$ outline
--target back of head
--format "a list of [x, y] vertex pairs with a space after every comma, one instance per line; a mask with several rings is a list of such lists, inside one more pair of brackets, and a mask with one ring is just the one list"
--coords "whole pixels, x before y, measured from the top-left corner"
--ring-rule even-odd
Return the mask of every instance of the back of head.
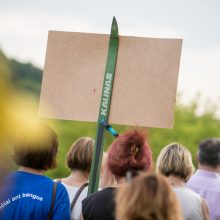
[[172, 190], [170, 186], [167, 182], [164, 177], [156, 174], [145, 174], [137, 177], [132, 181], [119, 188], [116, 197], [116, 215], [118, 219], [125, 220], [172, 220], [178, 220], [182, 219], [180, 209], [175, 194]]
[[83, 137], [78, 139], [72, 144], [66, 156], [66, 163], [70, 170], [78, 170], [86, 172], [90, 172], [94, 148], [94, 140], [91, 138], [87, 137]]
[[150, 149], [146, 142], [146, 140], [145, 135], [141, 132], [136, 130], [134, 131], [125, 133], [125, 134], [119, 136], [112, 144], [109, 150], [107, 161], [107, 163], [108, 167], [112, 174], [117, 175], [115, 176], [123, 177], [125, 176], [127, 171], [141, 171], [148, 170], [151, 168], [152, 162], [152, 154]]
[[220, 166], [220, 138], [209, 138], [204, 140], [199, 144], [198, 155], [198, 160], [199, 164], [209, 166], [213, 168], [218, 168], [216, 167]]
[[47, 170], [56, 167], [56, 157], [58, 145], [58, 141], [57, 136], [54, 130], [47, 126], [43, 124], [38, 123], [25, 128], [19, 132], [15, 140], [14, 145], [14, 155], [13, 157], [17, 165], [23, 166], [38, 170]]
[[162, 149], [157, 159], [157, 163], [156, 165], [157, 171], [163, 175], [167, 176], [167, 177], [171, 175], [174, 176], [178, 177], [182, 179], [186, 182], [191, 176], [194, 170], [194, 166], [193, 166], [191, 154], [187, 148], [179, 144], [175, 143], [171, 144], [170, 144]]

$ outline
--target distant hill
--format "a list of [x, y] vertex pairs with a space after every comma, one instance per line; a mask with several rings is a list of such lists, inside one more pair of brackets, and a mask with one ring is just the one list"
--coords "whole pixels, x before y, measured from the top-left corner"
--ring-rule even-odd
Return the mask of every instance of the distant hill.
[[19, 62], [14, 59], [10, 59], [4, 54], [2, 50], [0, 50], [0, 74], [6, 74], [10, 76], [13, 86], [19, 91], [21, 91], [31, 93], [35, 96], [39, 96], [42, 78], [42, 71], [41, 69], [34, 66], [30, 63], [23, 63]]
[[10, 73], [10, 69], [8, 61], [8, 59], [5, 55], [1, 50], [0, 48], [0, 73], [1, 79], [6, 78], [8, 77]]

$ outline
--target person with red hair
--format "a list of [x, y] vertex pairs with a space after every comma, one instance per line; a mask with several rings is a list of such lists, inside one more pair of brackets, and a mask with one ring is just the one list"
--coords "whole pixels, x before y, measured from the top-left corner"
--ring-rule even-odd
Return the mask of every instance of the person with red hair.
[[82, 201], [82, 212], [81, 219], [88, 220], [115, 220], [115, 196], [116, 188], [121, 186], [126, 180], [126, 173], [137, 173], [141, 171], [147, 171], [151, 170], [152, 164], [152, 153], [147, 143], [144, 133], [136, 130], [134, 130], [119, 136], [112, 144], [108, 152], [107, 162], [107, 166], [109, 170], [115, 178], [116, 186], [112, 187], [108, 187], [91, 195]]

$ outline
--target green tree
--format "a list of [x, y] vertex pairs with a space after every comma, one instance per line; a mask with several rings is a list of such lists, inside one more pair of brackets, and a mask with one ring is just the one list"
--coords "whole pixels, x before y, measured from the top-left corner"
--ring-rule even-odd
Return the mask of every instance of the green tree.
[[[194, 99], [188, 106], [180, 104], [180, 103], [176, 105], [175, 114], [174, 129], [150, 129], [150, 141], [154, 154], [154, 159], [156, 159], [162, 147], [163, 147], [170, 143], [177, 142], [182, 144], [189, 148], [192, 154], [194, 160], [196, 154], [198, 145], [201, 140], [210, 137], [220, 137], [220, 120], [215, 117], [215, 109], [213, 108], [208, 109], [202, 114], [198, 116], [198, 100]], [[210, 106], [214, 107], [213, 106], [210, 102]]]

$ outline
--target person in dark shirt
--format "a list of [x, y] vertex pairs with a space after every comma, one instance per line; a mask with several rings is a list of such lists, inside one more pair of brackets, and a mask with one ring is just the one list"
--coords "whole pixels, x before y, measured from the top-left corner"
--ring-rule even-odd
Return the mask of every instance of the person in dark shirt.
[[125, 177], [128, 171], [132, 172], [147, 171], [151, 170], [152, 164], [152, 153], [146, 141], [145, 135], [141, 132], [135, 130], [124, 134], [119, 136], [112, 144], [109, 150], [107, 160], [107, 166], [109, 170], [114, 176], [117, 184], [113, 187], [108, 187], [91, 195], [82, 201], [82, 214], [81, 219], [88, 220], [115, 220], [115, 195], [117, 187], [123, 185], [126, 180]]

